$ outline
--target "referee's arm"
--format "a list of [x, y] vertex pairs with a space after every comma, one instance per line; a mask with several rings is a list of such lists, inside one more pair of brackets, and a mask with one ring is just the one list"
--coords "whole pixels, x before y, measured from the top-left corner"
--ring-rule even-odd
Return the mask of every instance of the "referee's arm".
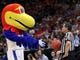
[[68, 53], [70, 49], [70, 42], [71, 44], [70, 40], [67, 40], [65, 46], [65, 54], [64, 52], [63, 58], [68, 56]]

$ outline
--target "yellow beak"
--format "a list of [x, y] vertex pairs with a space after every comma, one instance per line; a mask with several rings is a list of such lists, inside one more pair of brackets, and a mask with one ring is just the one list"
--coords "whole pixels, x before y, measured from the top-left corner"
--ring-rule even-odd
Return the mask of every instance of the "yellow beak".
[[6, 12], [5, 16], [5, 20], [7, 23], [8, 24], [15, 27], [24, 31], [29, 29], [30, 28], [34, 27], [35, 23], [35, 19], [31, 16], [25, 13], [17, 14], [13, 12], [9, 11], [7, 12]]

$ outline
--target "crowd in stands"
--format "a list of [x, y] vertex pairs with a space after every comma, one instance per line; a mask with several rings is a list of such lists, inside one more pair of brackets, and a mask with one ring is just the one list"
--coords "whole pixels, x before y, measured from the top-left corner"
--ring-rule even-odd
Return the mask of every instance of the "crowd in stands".
[[[4, 6], [10, 3], [19, 3], [23, 5], [25, 9], [25, 12], [29, 14], [35, 18], [36, 22], [36, 24], [34, 28], [30, 30], [29, 29], [29, 33], [28, 31], [29, 35], [31, 35], [36, 38], [39, 39], [39, 44], [41, 49], [45, 49], [53, 48], [51, 46], [52, 39], [53, 40], [55, 39], [53, 38], [59, 39], [61, 41], [64, 35], [61, 30], [61, 28], [64, 23], [68, 23], [71, 24], [72, 28], [71, 31], [74, 35], [74, 44], [77, 52], [78, 50], [79, 45], [80, 47], [80, 1], [78, 0], [12, 0], [14, 1], [10, 0], [6, 1], [8, 0], [1, 0], [0, 3], [1, 4], [0, 7], [0, 15], [1, 13], [1, 12]], [[2, 28], [1, 21], [0, 22], [0, 51], [3, 51], [3, 48], [5, 52], [7, 49], [7, 45], [6, 45], [4, 37], [2, 32]], [[37, 52], [37, 54], [41, 53], [41, 50], [39, 52], [38, 50], [35, 54], [36, 57], [32, 56], [32, 54], [28, 54], [28, 60], [37, 60], [35, 59], [40, 60], [48, 60], [48, 57], [44, 55], [42, 56], [44, 56], [44, 59], [40, 59], [43, 58], [43, 57], [40, 56], [41, 58], [37, 58], [40, 57], [36, 55]], [[52, 57], [53, 55], [54, 57], [55, 53], [53, 50], [51, 53]], [[27, 50], [28, 50], [28, 48], [24, 49]], [[55, 58], [51, 59], [54, 60], [54, 59]], [[33, 59], [30, 59], [31, 58]]]

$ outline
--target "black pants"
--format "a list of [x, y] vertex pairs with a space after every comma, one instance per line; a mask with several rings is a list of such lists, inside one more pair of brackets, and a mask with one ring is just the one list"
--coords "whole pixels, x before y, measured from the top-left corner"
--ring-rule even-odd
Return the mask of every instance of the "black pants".
[[70, 54], [66, 57], [64, 58], [61, 59], [64, 60], [76, 60], [75, 56], [75, 52], [73, 51], [72, 51], [68, 53]]

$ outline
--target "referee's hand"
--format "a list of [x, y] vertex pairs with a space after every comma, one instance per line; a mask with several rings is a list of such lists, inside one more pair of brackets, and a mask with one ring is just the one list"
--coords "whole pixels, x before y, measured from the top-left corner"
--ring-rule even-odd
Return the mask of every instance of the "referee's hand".
[[68, 56], [68, 52], [67, 54], [64, 54], [63, 57], [64, 58]]

